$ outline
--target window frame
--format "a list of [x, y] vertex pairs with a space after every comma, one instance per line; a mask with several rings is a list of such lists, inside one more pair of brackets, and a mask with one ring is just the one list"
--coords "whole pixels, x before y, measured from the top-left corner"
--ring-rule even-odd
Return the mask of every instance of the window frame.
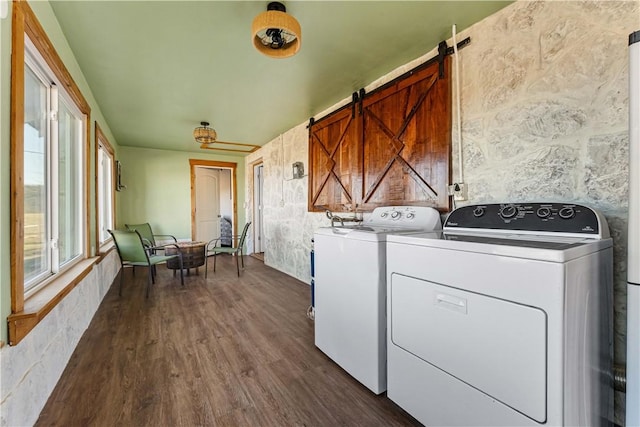
[[[47, 117], [54, 113], [59, 117], [54, 121], [49, 116], [46, 120], [46, 134], [44, 158], [45, 168], [44, 172], [47, 203], [44, 208], [46, 221], [45, 244], [53, 239], [59, 243], [56, 249], [47, 244], [46, 251], [46, 268], [30, 279], [23, 279], [26, 299], [43, 288], [58, 275], [71, 268], [87, 256], [84, 244], [86, 232], [90, 231], [83, 227], [79, 234], [75, 231], [68, 242], [61, 227], [61, 216], [63, 201], [59, 195], [63, 189], [69, 190], [60, 177], [59, 173], [69, 173], [70, 182], [80, 181], [81, 188], [71, 189], [67, 196], [71, 198], [71, 207], [74, 212], [73, 218], [83, 218], [87, 215], [85, 202], [86, 192], [82, 181], [87, 157], [85, 151], [84, 136], [88, 125], [86, 118], [55, 76], [35, 47], [34, 42], [30, 39], [25, 41], [25, 75], [27, 68], [46, 89], [48, 102], [44, 113]], [[76, 129], [71, 140], [61, 139], [60, 131], [63, 127], [63, 117], [65, 110], [72, 119], [72, 127]], [[62, 147], [71, 142], [69, 148], [79, 157], [63, 160], [69, 164], [68, 168], [61, 168]], [[63, 261], [61, 249], [65, 243], [70, 244], [75, 248], [71, 258]]]
[[103, 254], [113, 247], [113, 239], [109, 235], [105, 241], [101, 241], [100, 224], [101, 213], [100, 204], [100, 188], [99, 184], [100, 178], [99, 154], [102, 146], [111, 160], [111, 193], [109, 196], [111, 199], [111, 209], [112, 227], [115, 227], [116, 221], [116, 199], [115, 195], [116, 187], [116, 170], [115, 151], [100, 127], [97, 121], [95, 123], [95, 184], [96, 192], [95, 190], [96, 227], [95, 234], [96, 238], [97, 254]]
[[[11, 152], [10, 156], [11, 168], [10, 180], [11, 202], [10, 206], [11, 220], [11, 314], [8, 319], [9, 327], [9, 344], [15, 346], [59, 302], [90, 272], [94, 262], [89, 259], [90, 249], [90, 183], [89, 176], [90, 126], [91, 108], [58, 55], [53, 45], [26, 0], [20, 0], [12, 2], [11, 108], [10, 120], [11, 136]], [[24, 125], [25, 37], [29, 38], [42, 58], [65, 90], [73, 103], [84, 117], [83, 148], [81, 174], [84, 188], [82, 194], [84, 229], [81, 244], [82, 252], [81, 259], [68, 269], [57, 274], [39, 291], [25, 298], [24, 277]]]

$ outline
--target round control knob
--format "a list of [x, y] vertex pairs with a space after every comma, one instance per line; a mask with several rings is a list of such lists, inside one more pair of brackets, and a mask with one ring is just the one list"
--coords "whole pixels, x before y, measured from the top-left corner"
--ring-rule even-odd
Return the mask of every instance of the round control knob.
[[559, 210], [559, 216], [564, 219], [568, 219], [572, 218], [575, 214], [575, 210], [571, 207], [565, 207]]
[[536, 212], [537, 216], [540, 218], [548, 218], [551, 214], [551, 209], [547, 207], [540, 207]]
[[407, 213], [406, 218], [409, 219], [413, 219], [415, 216], [416, 215], [412, 212], [408, 212], [410, 213]]
[[480, 207], [476, 207], [473, 211], [473, 215], [476, 217], [480, 217], [484, 215], [485, 211], [484, 208]]
[[398, 211], [393, 211], [391, 214], [391, 218], [394, 219], [398, 219], [401, 215], [402, 214]]
[[382, 212], [381, 215], [382, 218], [386, 218], [388, 214], [386, 213], [388, 212]]
[[517, 213], [517, 208], [513, 205], [508, 205], [503, 207], [500, 211], [500, 216], [505, 219], [509, 219], [515, 217]]

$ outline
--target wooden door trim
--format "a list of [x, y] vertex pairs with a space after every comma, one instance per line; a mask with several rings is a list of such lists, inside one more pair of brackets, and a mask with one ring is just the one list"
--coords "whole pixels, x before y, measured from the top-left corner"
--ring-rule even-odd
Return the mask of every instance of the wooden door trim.
[[233, 236], [237, 235], [237, 172], [237, 163], [197, 159], [189, 159], [190, 169], [191, 208], [191, 239], [195, 241], [195, 209], [196, 205], [195, 182], [195, 167], [209, 167], [227, 169], [231, 169], [231, 174], [233, 197]]

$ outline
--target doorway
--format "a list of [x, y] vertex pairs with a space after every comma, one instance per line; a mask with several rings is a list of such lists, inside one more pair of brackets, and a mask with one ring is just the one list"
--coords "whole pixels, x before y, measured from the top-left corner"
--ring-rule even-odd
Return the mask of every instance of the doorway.
[[[237, 204], [236, 163], [190, 159], [191, 177], [191, 240], [205, 242], [221, 237], [221, 243], [231, 245], [231, 236], [237, 235]], [[228, 233], [230, 239], [225, 239]]]
[[254, 242], [254, 253], [256, 257], [264, 260], [264, 248], [263, 244], [264, 240], [263, 235], [263, 190], [264, 184], [263, 163], [261, 162], [253, 165], [253, 211], [254, 233], [253, 238]]
[[220, 237], [221, 231], [221, 192], [220, 184], [222, 180], [220, 176], [221, 170], [207, 167], [200, 166], [195, 168], [195, 188], [196, 192], [195, 227], [195, 241], [207, 242]]

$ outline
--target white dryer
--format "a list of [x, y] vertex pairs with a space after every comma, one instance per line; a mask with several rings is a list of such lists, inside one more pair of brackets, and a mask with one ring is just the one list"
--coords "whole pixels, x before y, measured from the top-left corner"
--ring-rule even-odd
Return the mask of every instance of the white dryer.
[[453, 211], [445, 222], [443, 232], [389, 236], [387, 246], [388, 396], [422, 423], [435, 426], [484, 425], [500, 426], [541, 425], [591, 426], [605, 424], [610, 420], [613, 394], [611, 379], [612, 347], [612, 245], [606, 221], [600, 214], [586, 207], [572, 204], [523, 203], [468, 206]]
[[378, 395], [386, 390], [386, 326], [385, 307], [386, 285], [386, 238], [391, 233], [408, 233], [442, 229], [439, 213], [430, 207], [377, 207], [362, 225], [320, 228], [314, 233], [315, 291], [315, 345], [356, 379]]

